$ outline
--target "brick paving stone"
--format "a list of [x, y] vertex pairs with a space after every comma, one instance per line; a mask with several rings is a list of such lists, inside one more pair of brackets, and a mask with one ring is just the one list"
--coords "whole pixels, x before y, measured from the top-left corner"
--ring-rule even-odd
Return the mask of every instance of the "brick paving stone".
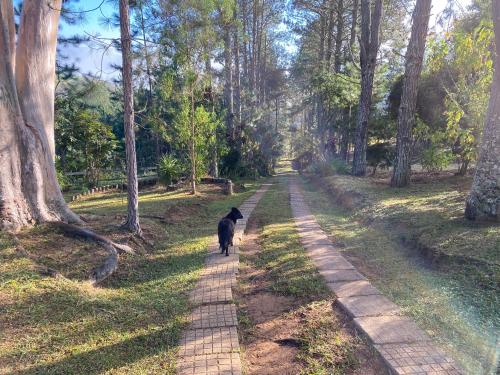
[[217, 353], [219, 354], [214, 354], [191, 356], [181, 358], [178, 363], [178, 375], [241, 375], [242, 373], [240, 356], [239, 353]]
[[191, 323], [189, 328], [192, 329], [209, 328], [226, 327], [237, 326], [236, 306], [233, 304], [215, 304], [213, 305], [206, 305], [200, 306], [194, 309], [190, 317]]
[[327, 255], [335, 255], [340, 256], [340, 252], [331, 244], [327, 244], [329, 245], [313, 245], [309, 246], [306, 248], [306, 252], [313, 258], [320, 257]]
[[366, 280], [357, 280], [355, 281], [348, 281], [329, 283], [327, 284], [330, 289], [335, 293], [337, 297], [348, 297], [355, 296], [372, 295], [381, 294], [379, 290], [374, 287], [371, 283]]
[[320, 270], [320, 274], [324, 277], [327, 282], [328, 283], [345, 281], [349, 281], [366, 280], [364, 276], [355, 270]]
[[190, 295], [191, 302], [195, 304], [203, 304], [221, 302], [227, 302], [232, 301], [232, 286], [236, 285], [236, 279], [235, 275], [229, 276], [225, 274], [206, 274], [208, 275], [203, 275]]
[[190, 294], [191, 302], [198, 305], [192, 312], [190, 328], [183, 334], [178, 355], [177, 374], [196, 375], [216, 374], [221, 375], [241, 375], [242, 373], [237, 331], [236, 308], [234, 304], [224, 303], [232, 300], [232, 288], [236, 283], [239, 261], [239, 245], [242, 241], [248, 218], [270, 185], [264, 183], [262, 188], [240, 206], [244, 219], [238, 221], [235, 228], [234, 245], [229, 249], [230, 255], [226, 256], [220, 253], [216, 235], [208, 248], [209, 254], [205, 260], [205, 266], [201, 273], [202, 275], [195, 288]]
[[208, 328], [194, 329], [185, 331], [181, 339], [180, 348], [178, 355], [182, 357], [185, 356], [190, 356], [208, 354], [239, 352], [239, 345], [237, 331], [236, 327], [219, 327], [217, 328]]
[[421, 330], [420, 330], [412, 319], [398, 316], [380, 316], [378, 317], [363, 317], [354, 319], [354, 323], [361, 331], [365, 333], [370, 340], [375, 344], [408, 343], [412, 343], [424, 341], [429, 341], [430, 337]]
[[231, 254], [228, 256], [223, 255], [219, 252], [215, 253], [213, 253], [208, 255], [205, 260], [205, 264], [207, 265], [214, 264], [228, 264], [232, 262], [239, 263], [239, 254]]
[[444, 351], [440, 349], [431, 343], [427, 342], [420, 342], [416, 343], [400, 343], [396, 344], [374, 345], [384, 360], [395, 373], [400, 374], [437, 374], [456, 375], [463, 374], [462, 370], [456, 366], [452, 359], [447, 356]]
[[367, 296], [362, 296], [342, 297], [337, 299], [336, 302], [352, 317], [362, 317], [386, 315], [397, 315], [401, 312], [398, 306], [382, 295], [371, 295]]
[[298, 186], [293, 182], [289, 185], [290, 201], [298, 234], [308, 254], [315, 262], [321, 275], [325, 278], [329, 287], [338, 297], [337, 302], [350, 316], [354, 317], [354, 323], [373, 343], [392, 372], [396, 374], [426, 375], [462, 375], [463, 373], [445, 353], [434, 346], [430, 340], [429, 336], [417, 327], [413, 320], [399, 316], [400, 310], [396, 305], [386, 298], [361, 275], [334, 247], [311, 213]]
[[354, 270], [354, 266], [350, 263], [343, 257], [339, 255], [329, 254], [331, 255], [312, 257], [315, 264], [319, 271], [342, 270]]
[[205, 266], [201, 273], [202, 275], [217, 274], [226, 275], [224, 276], [229, 277], [233, 275], [238, 273], [238, 264], [235, 262], [227, 262], [229, 263], [215, 264], [210, 264]]

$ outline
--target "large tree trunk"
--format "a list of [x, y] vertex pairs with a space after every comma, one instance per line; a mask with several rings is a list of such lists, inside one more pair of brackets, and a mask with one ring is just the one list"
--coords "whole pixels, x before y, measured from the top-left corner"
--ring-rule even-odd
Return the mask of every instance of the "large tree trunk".
[[496, 47], [495, 70], [491, 91], [489, 105], [481, 143], [479, 157], [473, 182], [470, 193], [466, 201], [465, 213], [465, 217], [471, 220], [487, 218], [495, 220], [499, 220], [500, 196], [500, 4], [497, 0], [493, 0], [493, 15]]
[[422, 67], [431, 8], [431, 0], [417, 0], [413, 15], [413, 21], [411, 35], [406, 54], [406, 62], [401, 101], [399, 110], [397, 138], [396, 157], [393, 174], [390, 186], [397, 187], [407, 186], [410, 182], [411, 172], [411, 161], [412, 133], [415, 120], [415, 116], [418, 88], [418, 83]]
[[379, 47], [379, 32], [382, 13], [382, 0], [376, 0], [372, 10], [370, 8], [370, 0], [361, 0], [361, 30], [360, 53], [361, 75], [361, 90], [355, 136], [355, 146], [352, 173], [356, 176], [364, 176], [366, 173], [366, 159], [367, 137], [368, 124], [372, 99], [373, 84], [376, 65], [376, 61]]
[[15, 230], [35, 222], [61, 221], [81, 223], [80, 219], [67, 207], [57, 181], [54, 163], [54, 111], [55, 53], [58, 23], [61, 4], [60, 0], [51, 2], [52, 9], [44, 0], [24, 0], [16, 47], [16, 38], [12, 0], [0, 0], [0, 166], [0, 228]]
[[134, 108], [132, 78], [132, 64], [131, 43], [130, 28], [129, 7], [128, 0], [120, 0], [119, 8], [120, 14], [121, 45], [122, 51], [122, 59], [123, 65], [122, 70], [123, 86], [124, 108], [124, 122], [126, 154], [127, 176], [127, 188], [128, 200], [127, 219], [124, 225], [125, 227], [135, 233], [141, 234], [141, 230], [139, 222], [138, 203], [138, 190], [137, 167], [134, 125]]

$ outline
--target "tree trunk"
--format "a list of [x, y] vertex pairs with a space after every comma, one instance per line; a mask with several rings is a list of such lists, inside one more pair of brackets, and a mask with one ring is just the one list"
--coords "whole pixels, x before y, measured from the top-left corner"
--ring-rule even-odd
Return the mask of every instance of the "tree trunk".
[[128, 229], [135, 233], [142, 234], [139, 222], [138, 203], [138, 190], [137, 167], [134, 125], [134, 108], [132, 80], [132, 65], [131, 42], [130, 30], [129, 7], [128, 0], [120, 0], [119, 6], [120, 18], [121, 41], [123, 69], [122, 70], [123, 83], [124, 111], [124, 121], [127, 174], [127, 189], [128, 199], [127, 218], [124, 226]]
[[382, 13], [382, 0], [376, 0], [372, 10], [370, 10], [370, 0], [361, 0], [361, 30], [360, 53], [361, 75], [361, 90], [355, 136], [355, 146], [352, 171], [353, 175], [358, 176], [364, 176], [366, 173], [366, 159], [367, 137], [368, 124], [372, 99], [373, 84], [376, 65], [376, 61], [379, 47], [379, 32]]
[[62, 5], [60, 0], [51, 2], [52, 9], [46, 2], [39, 0], [24, 0], [16, 47], [16, 38], [13, 5], [11, 0], [0, 0], [0, 166], [0, 228], [5, 229], [16, 230], [35, 222], [61, 221], [81, 223], [80, 219], [67, 207], [57, 181], [54, 163], [54, 112], [55, 56], [59, 15], [59, 10]]
[[338, 0], [337, 9], [337, 16], [336, 35], [335, 44], [334, 67], [335, 73], [339, 73], [341, 69], [341, 65], [342, 43], [343, 39], [344, 19], [343, 20], [344, 7], [343, 0]]
[[233, 86], [232, 62], [231, 49], [231, 28], [229, 24], [224, 25], [224, 80], [225, 78], [224, 87], [224, 97], [226, 109], [227, 110], [226, 117], [226, 122], [227, 130], [229, 133], [231, 142], [235, 139], [234, 118]]
[[194, 84], [191, 84], [190, 97], [190, 103], [191, 107], [190, 114], [190, 128], [191, 132], [190, 147], [191, 171], [191, 192], [193, 195], [196, 194], [196, 163], [195, 136], [196, 138], [195, 129], [195, 122], [194, 118], [195, 112]]
[[396, 187], [401, 187], [406, 186], [410, 183], [411, 171], [411, 161], [412, 133], [415, 120], [415, 116], [418, 88], [418, 83], [422, 67], [431, 8], [431, 0], [417, 0], [413, 15], [412, 29], [409, 43], [407, 48], [405, 73], [403, 85], [401, 101], [399, 109], [396, 154], [396, 158], [391, 182], [391, 186]]
[[500, 5], [497, 0], [493, 0], [493, 16], [496, 48], [495, 71], [491, 91], [488, 110], [485, 123], [476, 170], [470, 193], [466, 201], [465, 213], [465, 217], [470, 220], [481, 219], [488, 219], [499, 220], [500, 197]]
[[237, 23], [238, 11], [237, 4], [234, 11], [233, 39], [234, 53], [234, 79], [233, 77], [234, 85], [234, 107], [236, 123], [235, 127], [236, 126], [238, 130], [236, 135], [239, 139], [240, 128], [241, 122], [242, 121], [241, 114], [241, 84], [240, 61], [240, 48], [239, 27]]

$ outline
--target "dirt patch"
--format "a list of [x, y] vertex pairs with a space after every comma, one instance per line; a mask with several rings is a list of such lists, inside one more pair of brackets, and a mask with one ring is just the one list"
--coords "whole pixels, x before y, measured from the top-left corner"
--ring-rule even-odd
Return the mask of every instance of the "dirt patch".
[[279, 295], [269, 291], [269, 283], [264, 270], [252, 267], [252, 259], [258, 257], [261, 250], [258, 240], [258, 224], [254, 219], [250, 219], [242, 251], [242, 266], [238, 278], [240, 282], [236, 295], [238, 303], [239, 329], [243, 354], [243, 366], [246, 374], [254, 374], [279, 375], [322, 372], [324, 368], [336, 369], [339, 374], [364, 375], [378, 375], [387, 374], [386, 369], [379, 357], [363, 339], [358, 336], [350, 320], [337, 308], [332, 308], [333, 298], [316, 302], [305, 301], [300, 298]]
[[196, 213], [198, 213], [203, 206], [199, 203], [194, 204], [179, 206], [175, 205], [168, 207], [164, 215], [164, 219], [162, 221], [169, 224], [181, 222], [189, 219], [192, 220]]
[[[290, 318], [289, 311], [293, 310], [298, 303], [292, 298], [271, 293], [266, 290], [268, 283], [265, 279], [263, 271], [250, 267], [251, 262], [247, 262], [241, 269], [238, 279], [241, 283], [236, 294], [239, 302], [240, 331], [243, 350], [243, 362], [246, 374], [263, 374], [270, 375], [299, 374], [303, 368], [302, 364], [296, 359], [299, 352], [296, 338], [298, 330], [299, 318]], [[243, 252], [245, 260], [259, 255], [260, 247], [257, 242], [258, 236], [257, 225], [254, 220], [249, 221]]]

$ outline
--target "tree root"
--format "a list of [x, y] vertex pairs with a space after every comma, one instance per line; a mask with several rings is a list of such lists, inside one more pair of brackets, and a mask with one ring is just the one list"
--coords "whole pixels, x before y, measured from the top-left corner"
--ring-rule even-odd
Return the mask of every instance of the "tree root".
[[131, 254], [135, 254], [134, 250], [128, 246], [123, 244], [118, 244], [105, 237], [98, 234], [89, 229], [73, 225], [60, 222], [52, 223], [65, 234], [72, 237], [77, 237], [96, 242], [104, 248], [109, 254], [102, 264], [92, 270], [90, 277], [90, 281], [94, 286], [100, 283], [116, 271], [118, 267], [119, 254], [124, 253]]

